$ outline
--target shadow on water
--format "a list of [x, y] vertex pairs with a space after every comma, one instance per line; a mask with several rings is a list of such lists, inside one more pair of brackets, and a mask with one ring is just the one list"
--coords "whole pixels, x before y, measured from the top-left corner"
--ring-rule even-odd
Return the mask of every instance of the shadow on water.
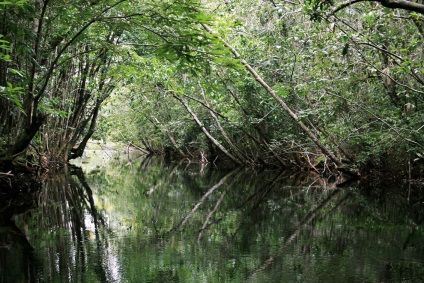
[[334, 179], [331, 183], [312, 174], [293, 174], [289, 172], [236, 170], [221, 170], [196, 164], [168, 163], [158, 159], [138, 158], [124, 161], [113, 160], [104, 168], [87, 168], [70, 167], [68, 171], [52, 175], [44, 181], [42, 190], [25, 196], [19, 200], [1, 200], [0, 255], [0, 282], [275, 282], [419, 282], [424, 280], [424, 192], [423, 188], [391, 184], [368, 186], [336, 187]]

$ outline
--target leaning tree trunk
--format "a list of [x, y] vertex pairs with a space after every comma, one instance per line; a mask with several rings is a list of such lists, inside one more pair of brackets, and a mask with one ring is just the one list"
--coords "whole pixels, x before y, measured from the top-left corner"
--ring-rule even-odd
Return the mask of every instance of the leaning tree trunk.
[[44, 116], [37, 116], [32, 119], [32, 123], [26, 126], [24, 130], [20, 134], [17, 138], [15, 142], [11, 147], [4, 151], [0, 153], [0, 163], [5, 162], [13, 161], [13, 159], [27, 148], [35, 135], [36, 135], [44, 121]]
[[343, 168], [343, 164], [319, 139], [299, 118], [291, 109], [276, 93], [261, 77], [245, 60], [241, 58], [240, 54], [230, 45], [224, 40], [215, 33], [213, 31], [210, 27], [202, 23], [203, 28], [208, 32], [215, 35], [219, 40], [223, 42], [224, 46], [229, 49], [236, 59], [239, 59], [241, 63], [245, 68], [255, 79], [278, 103], [301, 128], [317, 146], [321, 151], [333, 161], [339, 171], [353, 176], [358, 176], [357, 172], [353, 172], [345, 168]]
[[208, 131], [201, 122], [196, 115], [190, 108], [186, 101], [183, 99], [174, 94], [173, 97], [180, 101], [180, 102], [187, 110], [201, 129], [209, 140], [217, 147], [221, 150], [221, 152], [225, 154], [228, 158], [234, 162], [239, 165], [243, 165], [243, 164], [238, 158], [234, 156], [225, 149]]
[[222, 136], [227, 143], [233, 151], [238, 157], [238, 158], [242, 160], [243, 164], [246, 164], [253, 163], [253, 161], [248, 161], [247, 159], [241, 151], [231, 140], [228, 136], [221, 124], [217, 116], [213, 110], [211, 106], [207, 100], [205, 93], [199, 81], [199, 86], [201, 90], [201, 93], [205, 102], [205, 104], [208, 108], [208, 110], [210, 114], [214, 120]]
[[[272, 148], [268, 143], [267, 139], [264, 136], [262, 132], [259, 128], [257, 124], [254, 124], [253, 127], [256, 132], [259, 136], [259, 140], [246, 130], [242, 128], [241, 129], [244, 133], [260, 147], [262, 147], [269, 151], [275, 158], [279, 163], [282, 167], [285, 167], [287, 162], [284, 161]], [[236, 103], [237, 103], [245, 116], [248, 118], [249, 114], [247, 110], [242, 104], [235, 93], [226, 85], [222, 78], [221, 79], [221, 80], [224, 84], [227, 90], [233, 98]], [[266, 161], [259, 157], [259, 161], [265, 165]], [[219, 78], [220, 76], [218, 72], [217, 71], [216, 73]]]

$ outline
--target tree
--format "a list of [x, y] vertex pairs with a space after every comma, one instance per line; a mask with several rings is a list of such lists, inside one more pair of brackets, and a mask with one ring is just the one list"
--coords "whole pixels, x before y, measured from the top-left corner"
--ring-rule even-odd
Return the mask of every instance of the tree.
[[409, 161], [419, 160], [423, 153], [422, 120], [423, 99], [422, 14], [403, 9], [392, 9], [356, 2], [334, 4], [321, 1], [301, 3], [266, 1], [221, 2], [217, 1], [135, 1], [117, 0], [101, 2], [77, 1], [65, 6], [63, 1], [38, 1], [34, 4], [23, 1], [20, 5], [1, 5], [3, 14], [0, 82], [2, 87], [0, 121], [3, 134], [0, 160], [12, 160], [31, 143], [51, 160], [63, 162], [81, 155], [90, 137], [107, 136], [141, 146], [151, 153], [173, 153], [191, 158], [202, 155], [215, 158], [222, 153], [237, 163], [255, 165], [290, 166], [324, 172], [347, 165], [354, 171], [360, 168], [392, 166], [401, 167]]
[[[19, 6], [1, 5], [3, 20], [3, 28], [0, 32], [7, 41], [14, 40], [10, 54], [10, 64], [20, 66], [22, 78], [16, 78], [16, 72], [3, 79], [2, 86], [7, 87], [6, 81], [13, 83], [13, 79], [19, 80], [22, 87], [22, 95], [17, 101], [22, 104], [23, 111], [15, 110], [18, 115], [12, 116], [2, 111], [2, 122], [5, 126], [4, 133], [8, 138], [4, 142], [0, 157], [1, 162], [11, 161], [23, 152], [34, 139], [40, 148], [53, 160], [63, 161], [80, 156], [87, 141], [93, 133], [101, 105], [122, 79], [119, 73], [118, 66], [126, 60], [127, 44], [134, 39], [148, 41], [150, 46], [156, 46], [166, 56], [189, 61], [196, 57], [194, 53], [198, 47], [209, 43], [201, 37], [200, 28], [193, 28], [190, 23], [197, 22], [199, 18], [206, 19], [202, 12], [192, 8], [200, 4], [196, 1], [146, 1], [131, 2], [124, 0], [95, 2], [75, 1], [71, 4], [60, 1], [45, 0], [32, 3], [21, 1]], [[17, 104], [10, 101], [9, 96], [2, 100], [2, 108], [9, 111]], [[6, 74], [9, 66], [2, 64], [2, 74]]]

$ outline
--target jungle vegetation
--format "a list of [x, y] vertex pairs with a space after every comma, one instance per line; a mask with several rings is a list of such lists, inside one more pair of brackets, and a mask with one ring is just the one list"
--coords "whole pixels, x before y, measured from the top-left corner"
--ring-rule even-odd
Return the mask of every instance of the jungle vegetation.
[[424, 44], [424, 5], [421, 0], [336, 1], [318, 0], [225, 0], [220, 1], [182, 0], [106, 0], [102, 1], [34, 0], [0, 1], [0, 171], [6, 172], [18, 164], [35, 167], [61, 166], [70, 160], [81, 156], [90, 139], [126, 142], [147, 153], [202, 162], [221, 163], [245, 166], [269, 166], [312, 170], [321, 173], [339, 171], [356, 175], [376, 168], [419, 177], [424, 161]]

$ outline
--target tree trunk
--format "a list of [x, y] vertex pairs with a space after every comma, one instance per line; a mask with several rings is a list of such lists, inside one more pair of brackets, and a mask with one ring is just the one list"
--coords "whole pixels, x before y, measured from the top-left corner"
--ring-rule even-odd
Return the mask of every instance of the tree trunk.
[[234, 162], [239, 165], [243, 165], [243, 163], [237, 158], [230, 153], [213, 137], [203, 125], [196, 115], [190, 108], [184, 99], [181, 98], [174, 94], [173, 97], [180, 101], [183, 106], [184, 106], [194, 119], [195, 121], [202, 130], [208, 139], [217, 147], [230, 159]]
[[201, 24], [204, 28], [208, 32], [215, 35], [218, 39], [222, 41], [225, 46], [229, 49], [236, 59], [239, 59], [241, 63], [245, 68], [255, 79], [278, 103], [301, 128], [305, 134], [307, 134], [311, 140], [315, 143], [320, 150], [333, 161], [339, 171], [346, 173], [350, 175], [357, 176], [357, 172], [352, 172], [346, 168], [342, 168], [343, 165], [336, 157], [318, 138], [298, 117], [288, 106], [276, 93], [260, 76], [245, 60], [241, 58], [240, 54], [230, 45], [220, 37], [213, 32], [210, 27], [205, 24]]
[[170, 140], [172, 144], [182, 157], [187, 157], [187, 156], [181, 149], [176, 142], [174, 138], [166, 126], [165, 123], [160, 123], [158, 119], [155, 117], [153, 117], [158, 124], [162, 126], [165, 132]]
[[233, 143], [229, 137], [228, 136], [221, 124], [217, 116], [209, 103], [206, 98], [206, 96], [200, 82], [198, 84], [201, 90], [202, 95], [206, 105], [210, 114], [214, 120], [222, 136], [227, 143], [234, 152], [243, 163], [244, 164], [253, 163], [253, 161], [248, 161], [239, 148], [235, 145]]
[[77, 148], [72, 148], [71, 150], [71, 154], [68, 161], [82, 156], [88, 141], [91, 137], [94, 134], [99, 110], [100, 110], [101, 102], [99, 99], [96, 103], [95, 110], [94, 108], [93, 112], [89, 129], [80, 143]]
[[[263, 136], [262, 132], [256, 123], [255, 125], [254, 123], [253, 127], [258, 134], [260, 139], [261, 140], [259, 140], [246, 130], [245, 129], [241, 129], [248, 137], [254, 141], [257, 145], [265, 148], [275, 157], [282, 167], [285, 167], [287, 162], [281, 159], [281, 157], [272, 149], [268, 143], [267, 139]], [[251, 116], [248, 112], [243, 106], [239, 100], [237, 96], [230, 88], [226, 86], [227, 91], [229, 92], [239, 106], [246, 117]], [[258, 160], [265, 164], [266, 162], [262, 159]], [[220, 77], [218, 73], [216, 72], [219, 78]]]
[[40, 116], [36, 116], [32, 121], [32, 123], [25, 127], [25, 128], [20, 134], [17, 138], [14, 144], [6, 150], [0, 153], [0, 161], [12, 161], [19, 154], [26, 149], [29, 145], [34, 136], [36, 135], [44, 121], [44, 117]]

